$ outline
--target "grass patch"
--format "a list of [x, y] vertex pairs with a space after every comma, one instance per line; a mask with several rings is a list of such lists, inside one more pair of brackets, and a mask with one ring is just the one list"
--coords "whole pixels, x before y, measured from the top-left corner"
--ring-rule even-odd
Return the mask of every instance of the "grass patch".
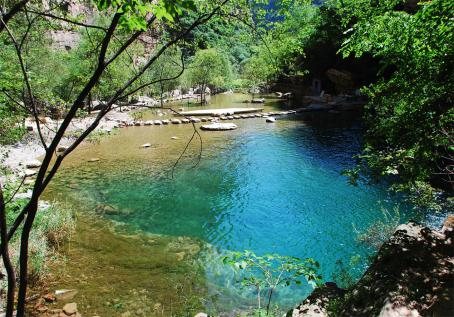
[[[49, 267], [51, 263], [59, 258], [58, 252], [63, 242], [69, 239], [75, 228], [75, 219], [72, 211], [62, 207], [54, 203], [40, 207], [37, 213], [29, 241], [29, 278], [32, 286], [37, 283], [43, 281], [49, 272]], [[22, 230], [21, 226], [10, 241], [10, 249], [11, 259], [17, 275], [19, 264], [20, 238]], [[10, 202], [7, 206], [7, 216], [8, 228], [12, 224], [16, 216], [22, 209], [28, 201], [27, 199], [18, 199]], [[13, 192], [7, 187], [5, 191], [7, 201]], [[6, 278], [0, 281], [0, 287], [6, 290]]]

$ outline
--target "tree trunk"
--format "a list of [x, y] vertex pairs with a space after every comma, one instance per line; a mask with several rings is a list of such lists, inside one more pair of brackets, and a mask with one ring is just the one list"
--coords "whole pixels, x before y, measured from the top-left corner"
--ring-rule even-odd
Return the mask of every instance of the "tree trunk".
[[8, 285], [7, 294], [7, 301], [6, 312], [5, 317], [12, 317], [13, 315], [14, 306], [15, 284], [15, 273], [10, 259], [9, 252], [8, 248], [9, 244], [7, 236], [6, 211], [2, 189], [1, 184], [0, 185], [0, 221], [1, 247], [1, 253], [3, 261], [7, 274]]
[[36, 214], [37, 210], [37, 202], [38, 198], [32, 196], [32, 200], [30, 202], [30, 207], [26, 218], [21, 236], [20, 255], [19, 261], [20, 265], [20, 279], [18, 295], [17, 312], [17, 317], [25, 317], [25, 305], [26, 293], [28, 285], [28, 255], [29, 237]]
[[163, 104], [163, 95], [164, 91], [163, 91], [164, 89], [162, 83], [161, 81], [160, 86], [160, 104], [162, 109], [164, 105]]
[[91, 113], [92, 108], [91, 110], [92, 103], [92, 96], [91, 91], [88, 96], [88, 113], [91, 114]]
[[274, 289], [274, 287], [270, 289], [268, 300], [267, 305], [267, 316], [269, 313], [269, 311], [272, 297]]

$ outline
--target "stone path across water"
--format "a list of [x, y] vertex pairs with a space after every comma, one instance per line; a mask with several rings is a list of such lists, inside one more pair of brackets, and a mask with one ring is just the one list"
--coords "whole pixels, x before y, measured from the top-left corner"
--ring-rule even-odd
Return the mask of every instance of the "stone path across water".
[[288, 111], [284, 111], [263, 113], [255, 113], [236, 115], [197, 118], [193, 117], [188, 117], [180, 119], [176, 118], [168, 120], [152, 120], [140, 121], [117, 120], [119, 129], [120, 128], [135, 126], [148, 126], [159, 125], [157, 126], [166, 125], [174, 125], [194, 123], [205, 122], [215, 122], [233, 120], [255, 118], [268, 118], [274, 116], [287, 115], [297, 113], [293, 109]]

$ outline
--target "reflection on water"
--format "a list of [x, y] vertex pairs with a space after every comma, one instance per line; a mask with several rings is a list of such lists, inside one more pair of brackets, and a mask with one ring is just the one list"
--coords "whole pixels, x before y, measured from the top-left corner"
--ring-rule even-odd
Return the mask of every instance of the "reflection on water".
[[[346, 261], [359, 253], [363, 261], [349, 272], [356, 276], [362, 272], [369, 250], [357, 244], [355, 229], [363, 230], [382, 217], [381, 207], [390, 208], [396, 202], [381, 185], [351, 187], [340, 171], [355, 166], [352, 157], [361, 147], [361, 127], [346, 115], [314, 114], [303, 117], [283, 117], [273, 124], [267, 124], [263, 118], [234, 121], [240, 128], [227, 132], [202, 132], [203, 147], [202, 160], [196, 168], [192, 168], [201, 145], [194, 141], [171, 179], [173, 165], [192, 133], [191, 125], [139, 127], [127, 128], [95, 145], [84, 145], [67, 161], [46, 196], [79, 207], [81, 217], [90, 219], [95, 214], [124, 225], [122, 230], [129, 233], [137, 231], [153, 235], [148, 238], [135, 238], [113, 233], [103, 225], [84, 220], [68, 253], [70, 259], [66, 271], [69, 276], [89, 271], [95, 276], [88, 276], [80, 293], [85, 297], [83, 310], [95, 313], [125, 311], [128, 305], [119, 306], [107, 300], [119, 297], [121, 301], [131, 297], [131, 291], [141, 291], [157, 307], [154, 314], [174, 312], [176, 303], [190, 313], [198, 309], [218, 310], [222, 308], [252, 305], [253, 301], [231, 285], [228, 271], [218, 263], [219, 253], [249, 249], [259, 254], [270, 253], [314, 258], [321, 263], [323, 276], [329, 281], [336, 268], [334, 263], [339, 259]], [[282, 307], [291, 307], [311, 291], [308, 286], [278, 291], [276, 300]], [[215, 95], [211, 107], [237, 106], [247, 95]], [[70, 278], [61, 278], [61, 287], [77, 287]], [[266, 111], [289, 106], [275, 102], [266, 105]], [[91, 157], [101, 158], [96, 164], [86, 162]], [[153, 147], [146, 149], [139, 148], [142, 143], [151, 143]], [[118, 278], [125, 283], [114, 283]], [[172, 135], [181, 138], [172, 141]], [[181, 292], [174, 290], [179, 284]], [[96, 267], [90, 262], [96, 259]]]

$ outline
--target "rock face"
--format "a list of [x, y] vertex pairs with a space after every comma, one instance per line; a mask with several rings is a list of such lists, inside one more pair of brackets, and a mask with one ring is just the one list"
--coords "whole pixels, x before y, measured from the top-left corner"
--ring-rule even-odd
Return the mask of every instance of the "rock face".
[[323, 286], [314, 290], [312, 294], [299, 306], [288, 313], [286, 317], [297, 317], [301, 316], [312, 317], [323, 317], [328, 316], [327, 306], [331, 300], [344, 296], [346, 292], [345, 290], [338, 288], [336, 284], [328, 282]]
[[355, 84], [353, 80], [353, 77], [351, 73], [346, 71], [342, 71], [335, 69], [330, 69], [326, 71], [326, 74], [330, 81], [331, 81], [335, 84], [335, 88], [337, 93], [343, 93], [351, 91], [354, 88]]
[[360, 280], [347, 292], [338, 292], [337, 296], [333, 291], [334, 285], [328, 293], [332, 296], [326, 296], [326, 287], [317, 290], [301, 305], [286, 315], [295, 317], [310, 316], [328, 316], [327, 308], [331, 300], [335, 299], [338, 307], [336, 312], [331, 315], [348, 317], [361, 316], [400, 317], [433, 316], [454, 316], [454, 216], [449, 216], [441, 231], [432, 230], [413, 223], [406, 224], [399, 226], [389, 241], [382, 246], [372, 264]]

